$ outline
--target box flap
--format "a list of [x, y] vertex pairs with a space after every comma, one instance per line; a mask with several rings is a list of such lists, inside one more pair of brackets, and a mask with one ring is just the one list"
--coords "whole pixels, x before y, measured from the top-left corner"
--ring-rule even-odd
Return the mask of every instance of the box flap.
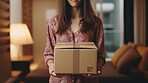
[[56, 49], [97, 49], [97, 48], [93, 42], [81, 42], [77, 43], [69, 42], [65, 42], [61, 43], [56, 43], [55, 48]]

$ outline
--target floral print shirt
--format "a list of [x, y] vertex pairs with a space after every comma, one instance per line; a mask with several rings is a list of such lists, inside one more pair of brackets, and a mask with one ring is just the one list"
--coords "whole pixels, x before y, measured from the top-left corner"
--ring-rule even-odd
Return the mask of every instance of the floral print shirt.
[[64, 33], [61, 35], [56, 34], [57, 28], [58, 30], [58, 25], [57, 16], [56, 16], [52, 18], [47, 25], [47, 40], [45, 49], [44, 54], [45, 62], [47, 66], [47, 61], [50, 60], [54, 60], [54, 48], [56, 43], [59, 42], [94, 42], [97, 47], [98, 53], [98, 58], [103, 58], [105, 61], [105, 53], [104, 44], [104, 40], [103, 25], [101, 19], [97, 17], [98, 21], [95, 24], [96, 31], [93, 33], [95, 33], [95, 37], [93, 41], [90, 41], [90, 39], [87, 34], [82, 33], [81, 34], [80, 29], [82, 25], [84, 20], [82, 20], [84, 19], [80, 20], [79, 24], [79, 28], [77, 32], [75, 33], [75, 37], [73, 37], [73, 33], [71, 29], [71, 23], [69, 23], [68, 28], [65, 33]]

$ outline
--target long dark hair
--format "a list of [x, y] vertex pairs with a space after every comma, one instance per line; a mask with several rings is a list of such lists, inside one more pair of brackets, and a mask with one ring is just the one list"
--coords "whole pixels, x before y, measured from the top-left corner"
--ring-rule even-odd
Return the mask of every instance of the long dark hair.
[[[86, 33], [92, 40], [93, 38], [95, 29], [95, 25], [96, 21], [97, 21], [96, 16], [91, 6], [90, 1], [91, 0], [83, 0], [80, 5], [80, 13], [83, 18], [84, 16], [84, 21], [82, 26], [80, 30], [82, 33]], [[58, 28], [57, 33], [61, 35], [66, 31], [69, 23], [71, 19], [71, 7], [67, 0], [59, 0], [59, 7], [58, 22]]]

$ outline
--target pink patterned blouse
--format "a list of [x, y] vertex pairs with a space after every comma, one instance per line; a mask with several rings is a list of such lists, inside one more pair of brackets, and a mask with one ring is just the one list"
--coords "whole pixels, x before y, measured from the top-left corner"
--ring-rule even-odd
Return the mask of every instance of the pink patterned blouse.
[[[57, 42], [94, 42], [98, 49], [98, 58], [103, 58], [105, 61], [105, 55], [104, 44], [104, 40], [103, 25], [101, 19], [97, 17], [98, 21], [97, 21], [95, 26], [96, 28], [95, 36], [96, 38], [92, 41], [90, 41], [90, 39], [87, 34], [84, 34], [80, 32], [80, 29], [83, 23], [83, 20], [80, 20], [79, 25], [79, 30], [75, 33], [75, 37], [74, 38], [76, 39], [73, 39], [73, 32], [71, 30], [71, 23], [69, 23], [68, 29], [65, 31], [67, 32], [61, 35], [56, 34], [56, 32], [58, 28], [57, 16], [56, 16], [52, 18], [49, 22], [47, 26], [47, 41], [44, 54], [45, 62], [47, 66], [47, 61], [50, 60], [54, 60], [54, 47]], [[52, 83], [72, 83], [74, 79], [74, 76], [70, 75], [66, 75], [66, 76], [60, 78], [51, 76], [49, 82]]]

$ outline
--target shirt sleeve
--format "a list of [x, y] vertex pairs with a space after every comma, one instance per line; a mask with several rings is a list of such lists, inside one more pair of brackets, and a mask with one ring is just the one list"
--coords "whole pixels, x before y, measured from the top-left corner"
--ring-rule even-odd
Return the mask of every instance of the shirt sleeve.
[[98, 59], [101, 58], [104, 60], [104, 65], [105, 63], [105, 57], [106, 55], [104, 45], [104, 35], [103, 28], [103, 24], [100, 18], [99, 19], [99, 23], [97, 25], [97, 30], [96, 37], [96, 41], [95, 42], [97, 47], [97, 51]]
[[44, 53], [45, 63], [48, 67], [47, 62], [49, 60], [54, 60], [54, 49], [56, 41], [55, 39], [55, 35], [53, 30], [54, 24], [53, 26], [52, 21], [50, 21], [47, 25], [47, 40]]

